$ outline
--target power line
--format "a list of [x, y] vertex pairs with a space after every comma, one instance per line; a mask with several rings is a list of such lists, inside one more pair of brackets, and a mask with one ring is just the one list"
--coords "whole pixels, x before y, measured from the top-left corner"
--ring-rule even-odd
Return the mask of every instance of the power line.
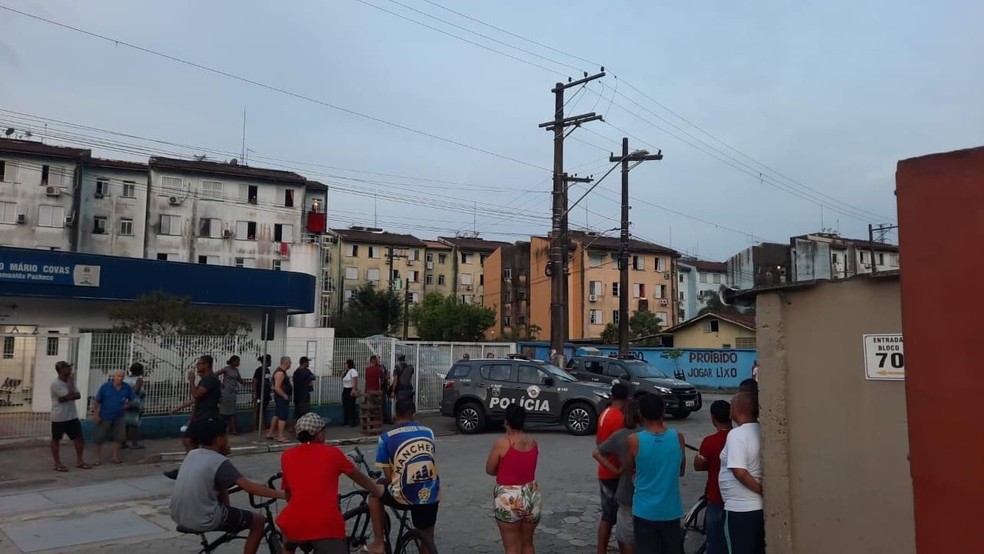
[[6, 6], [0, 4], [0, 9], [52, 25], [111, 43], [118, 47], [123, 46], [144, 53], [258, 87], [292, 97], [327, 108], [436, 140], [540, 170], [551, 171], [545, 167], [435, 134], [340, 106], [293, 91], [198, 63], [149, 48], [127, 42]]

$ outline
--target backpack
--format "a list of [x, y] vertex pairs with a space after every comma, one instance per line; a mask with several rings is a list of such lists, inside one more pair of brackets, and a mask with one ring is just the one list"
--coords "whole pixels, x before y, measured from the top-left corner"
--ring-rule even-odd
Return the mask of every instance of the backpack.
[[412, 365], [404, 362], [404, 363], [399, 364], [394, 373], [397, 379], [398, 389], [413, 389], [413, 377], [415, 369]]

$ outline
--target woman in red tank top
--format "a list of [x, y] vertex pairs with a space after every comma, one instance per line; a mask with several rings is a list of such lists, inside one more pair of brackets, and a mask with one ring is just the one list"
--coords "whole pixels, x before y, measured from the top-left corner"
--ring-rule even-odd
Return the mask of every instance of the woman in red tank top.
[[506, 410], [506, 436], [497, 440], [493, 446], [487, 461], [486, 470], [488, 474], [496, 477], [496, 485], [494, 489], [494, 514], [502, 537], [505, 554], [526, 554], [534, 552], [533, 535], [540, 518], [541, 508], [541, 496], [535, 479], [538, 451], [537, 443], [523, 431], [525, 420], [525, 409], [515, 404], [510, 404]]

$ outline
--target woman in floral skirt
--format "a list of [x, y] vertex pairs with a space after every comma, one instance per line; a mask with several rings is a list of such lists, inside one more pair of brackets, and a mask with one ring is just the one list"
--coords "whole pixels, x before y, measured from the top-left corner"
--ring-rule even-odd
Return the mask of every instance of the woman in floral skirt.
[[534, 554], [533, 536], [540, 519], [541, 509], [541, 495], [535, 479], [535, 474], [538, 457], [537, 442], [524, 432], [526, 410], [515, 404], [510, 404], [505, 411], [506, 436], [497, 440], [493, 446], [487, 461], [486, 470], [488, 474], [496, 477], [496, 485], [494, 489], [494, 515], [501, 533], [505, 554]]

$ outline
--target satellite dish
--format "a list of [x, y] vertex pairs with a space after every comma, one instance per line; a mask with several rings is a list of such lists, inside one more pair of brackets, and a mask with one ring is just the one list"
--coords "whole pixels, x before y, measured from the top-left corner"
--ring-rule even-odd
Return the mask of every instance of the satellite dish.
[[207, 156], [203, 154], [201, 155], [193, 155], [193, 158], [197, 161], [205, 161], [206, 157]]
[[8, 137], [14, 134], [15, 133], [15, 129], [13, 128], [7, 128], [5, 131], [5, 136], [9, 136]]
[[238, 160], [235, 158], [234, 158], [229, 161], [230, 166], [231, 165], [234, 166], [238, 166], [239, 164]]

